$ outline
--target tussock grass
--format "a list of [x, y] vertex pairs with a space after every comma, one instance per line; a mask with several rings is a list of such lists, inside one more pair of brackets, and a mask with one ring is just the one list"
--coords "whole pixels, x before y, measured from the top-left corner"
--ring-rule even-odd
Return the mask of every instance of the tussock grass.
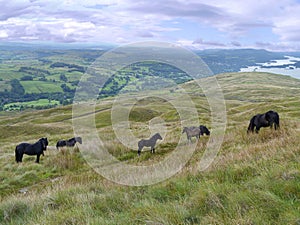
[[[54, 147], [57, 140], [72, 137], [71, 107], [64, 107], [36, 112], [16, 113], [12, 115], [1, 115], [0, 145], [0, 165], [1, 169], [0, 186], [0, 224], [157, 224], [290, 224], [296, 225], [300, 223], [300, 113], [300, 81], [284, 76], [261, 73], [234, 73], [217, 76], [225, 95], [228, 121], [224, 141], [217, 157], [213, 163], [206, 171], [200, 172], [196, 169], [210, 137], [205, 136], [201, 137], [192, 158], [179, 173], [165, 181], [151, 186], [133, 187], [119, 185], [102, 177], [89, 167], [78, 149], [66, 149], [58, 152]], [[131, 129], [138, 138], [147, 138], [150, 134], [148, 120], [156, 116], [161, 116], [166, 123], [167, 135], [158, 145], [155, 154], [151, 154], [146, 147], [139, 158], [136, 152], [123, 146], [116, 137], [111, 126], [109, 110], [96, 112], [96, 124], [100, 137], [108, 140], [105, 144], [109, 152], [119, 160], [128, 164], [141, 166], [155, 164], [171, 154], [177, 145], [181, 132], [179, 115], [167, 102], [157, 99], [153, 102], [145, 98], [137, 104], [131, 114]], [[35, 157], [25, 156], [23, 164], [15, 164], [14, 159], [14, 148], [16, 143], [23, 141], [34, 141], [41, 136], [47, 136], [50, 142], [50, 146], [39, 164], [34, 163]], [[258, 134], [247, 134], [247, 128], [250, 118], [257, 113], [265, 112], [270, 109], [278, 111], [281, 119], [281, 128], [276, 131], [263, 127]], [[207, 102], [193, 81], [183, 85], [192, 97], [199, 113], [199, 122], [206, 125], [210, 128], [209, 109]], [[183, 141], [179, 150], [184, 150], [189, 143]], [[98, 104], [105, 108], [106, 103]], [[142, 116], [150, 112], [146, 117]]]

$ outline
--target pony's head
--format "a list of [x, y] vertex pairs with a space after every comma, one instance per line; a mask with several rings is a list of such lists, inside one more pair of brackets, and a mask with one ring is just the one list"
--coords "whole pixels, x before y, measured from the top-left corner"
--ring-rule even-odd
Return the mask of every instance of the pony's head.
[[200, 130], [200, 134], [202, 135], [207, 134], [205, 135], [210, 135], [210, 131], [209, 130], [206, 126], [201, 125], [199, 126]]
[[46, 150], [48, 145], [48, 141], [47, 138], [43, 138], [39, 139], [39, 141], [42, 145], [42, 149], [45, 150]]
[[153, 136], [157, 138], [156, 139], [162, 140], [162, 138], [160, 134], [158, 133], [157, 133]]
[[265, 117], [268, 122], [274, 122], [278, 116], [277, 112], [271, 110], [265, 113]]
[[187, 127], [184, 127], [182, 133], [184, 133], [189, 129]]
[[75, 141], [80, 143], [81, 145], [82, 143], [82, 138], [80, 137], [75, 137]]

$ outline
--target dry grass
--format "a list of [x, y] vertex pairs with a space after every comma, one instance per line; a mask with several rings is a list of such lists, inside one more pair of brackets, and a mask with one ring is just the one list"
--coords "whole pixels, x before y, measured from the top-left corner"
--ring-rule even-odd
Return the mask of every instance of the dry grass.
[[[227, 111], [227, 129], [222, 146], [217, 157], [211, 166], [205, 172], [198, 172], [197, 165], [205, 150], [209, 137], [201, 137], [191, 158], [179, 173], [163, 182], [154, 185], [138, 187], [123, 186], [112, 182], [102, 177], [89, 166], [78, 149], [67, 149], [58, 152], [54, 147], [57, 140], [72, 137], [71, 107], [12, 115], [2, 115], [0, 125], [1, 152], [0, 161], [1, 170], [0, 185], [0, 224], [159, 224], [300, 224], [300, 218], [300, 113], [300, 82], [289, 77], [258, 73], [222, 74], [218, 78], [225, 94]], [[155, 103], [148, 99], [139, 101], [131, 116], [131, 130], [139, 138], [146, 138], [151, 134], [148, 121], [157, 115], [164, 119], [167, 133], [164, 139], [158, 145], [155, 154], [151, 154], [146, 147], [139, 158], [137, 153], [120, 143], [113, 131], [108, 110], [99, 111], [96, 116], [96, 125], [101, 139], [106, 139], [105, 148], [119, 160], [133, 166], [147, 166], [159, 163], [171, 155], [178, 144], [178, 139], [181, 135], [180, 119], [171, 105], [164, 101], [155, 99]], [[34, 164], [34, 157], [24, 156], [24, 162], [18, 166], [14, 161], [14, 144], [23, 141], [33, 141], [41, 136], [47, 136], [50, 141], [50, 146], [40, 164]], [[262, 128], [259, 134], [247, 134], [246, 130], [251, 116], [270, 109], [277, 110], [281, 118], [281, 127], [278, 131]], [[193, 81], [183, 85], [189, 92], [197, 107], [200, 123], [210, 127], [208, 104]], [[179, 152], [185, 152], [189, 145], [184, 140], [179, 147]], [[98, 108], [105, 108], [107, 103], [101, 103]], [[149, 117], [142, 117], [146, 112], [150, 112]]]

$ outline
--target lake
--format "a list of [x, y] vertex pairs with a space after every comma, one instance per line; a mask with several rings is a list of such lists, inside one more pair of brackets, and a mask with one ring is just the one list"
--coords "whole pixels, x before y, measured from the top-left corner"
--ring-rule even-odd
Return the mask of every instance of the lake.
[[[261, 63], [257, 63], [257, 65], [255, 66], [250, 66], [245, 68], [241, 68], [239, 72], [268, 72], [277, 74], [288, 75], [295, 78], [300, 79], [300, 68], [293, 66], [296, 62], [300, 62], [300, 58], [296, 57], [289, 56], [285, 56], [285, 59], [277, 60], [273, 60], [269, 62]], [[284, 68], [273, 68], [277, 66], [281, 66]]]

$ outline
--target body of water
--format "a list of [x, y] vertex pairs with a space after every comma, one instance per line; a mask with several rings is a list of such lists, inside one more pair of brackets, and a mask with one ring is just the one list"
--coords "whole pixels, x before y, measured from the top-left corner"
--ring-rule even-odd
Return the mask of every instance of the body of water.
[[[296, 62], [300, 62], [300, 58], [289, 56], [285, 56], [286, 59], [276, 60], [264, 63], [259, 63], [258, 62], [256, 66], [250, 66], [246, 68], [242, 68], [241, 67], [240, 72], [266, 72], [273, 73], [277, 74], [288, 75], [295, 78], [300, 79], [300, 68], [292, 65], [296, 63]], [[274, 68], [274, 66], [282, 66], [285, 68]]]

